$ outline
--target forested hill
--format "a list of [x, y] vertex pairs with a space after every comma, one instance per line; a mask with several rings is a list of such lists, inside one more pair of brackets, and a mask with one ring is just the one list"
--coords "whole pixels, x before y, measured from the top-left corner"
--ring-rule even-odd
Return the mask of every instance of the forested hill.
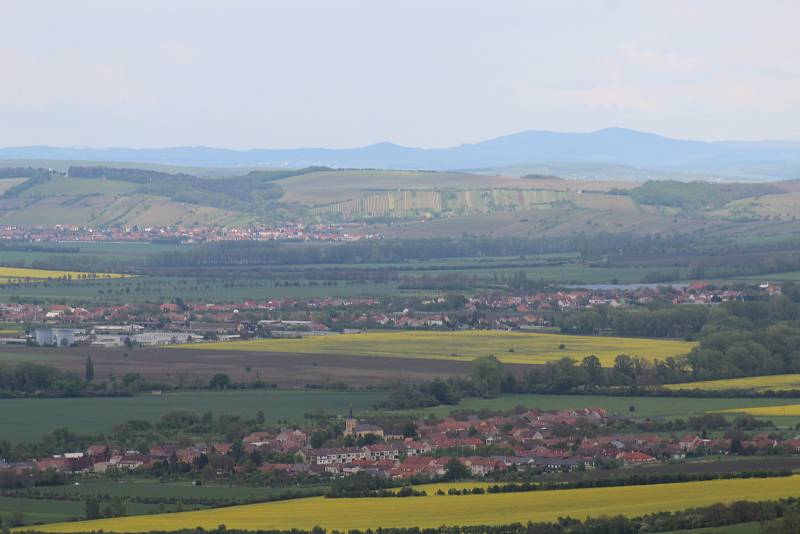
[[0, 149], [0, 159], [59, 159], [93, 161], [121, 161], [204, 166], [231, 166], [252, 165], [297, 168], [318, 165], [342, 168], [417, 169], [439, 170], [498, 167], [512, 165], [552, 162], [597, 162], [663, 170], [759, 176], [775, 179], [800, 176], [800, 143], [717, 143], [673, 139], [653, 134], [620, 128], [608, 128], [588, 133], [567, 133], [531, 130], [478, 142], [441, 149], [410, 148], [389, 143], [380, 143], [358, 148], [342, 149], [311, 148], [234, 150], [203, 147], [189, 147], [146, 149], [113, 148], [96, 149], [46, 147], [16, 147]]
[[68, 176], [76, 178], [112, 180], [139, 184], [138, 193], [162, 196], [178, 202], [201, 205], [256, 214], [265, 214], [267, 210], [274, 208], [274, 201], [283, 197], [283, 190], [275, 181], [292, 176], [323, 170], [323, 168], [309, 168], [297, 170], [256, 170], [242, 176], [236, 176], [226, 179], [208, 179], [182, 173], [172, 174], [152, 170], [102, 167], [83, 167], [76, 166], [68, 168]]

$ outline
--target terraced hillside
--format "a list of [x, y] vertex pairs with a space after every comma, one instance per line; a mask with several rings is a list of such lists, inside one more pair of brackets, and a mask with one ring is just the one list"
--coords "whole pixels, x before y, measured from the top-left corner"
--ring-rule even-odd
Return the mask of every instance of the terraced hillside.
[[369, 195], [316, 207], [311, 210], [313, 216], [339, 215], [349, 219], [376, 217], [396, 217], [429, 216], [474, 213], [493, 213], [499, 211], [514, 211], [518, 209], [544, 208], [573, 203], [570, 194], [559, 191], [514, 189], [470, 189], [451, 191], [421, 190], [401, 190]]
[[74, 165], [62, 171], [30, 167], [0, 168], [0, 225], [37, 225], [73, 224], [100, 227], [116, 225], [205, 225], [239, 226], [284, 222], [391, 221], [391, 228], [378, 228], [385, 235], [399, 237], [421, 237], [465, 234], [562, 236], [578, 232], [693, 233], [716, 235], [733, 226], [736, 235], [775, 221], [786, 222], [794, 233], [800, 185], [793, 181], [765, 184], [718, 184], [707, 182], [650, 181], [643, 184], [619, 181], [581, 181], [542, 175], [520, 177], [494, 176], [457, 172], [307, 169], [293, 170], [230, 170], [226, 177], [219, 168], [209, 175], [173, 167], [166, 172], [152, 168], [116, 168]]

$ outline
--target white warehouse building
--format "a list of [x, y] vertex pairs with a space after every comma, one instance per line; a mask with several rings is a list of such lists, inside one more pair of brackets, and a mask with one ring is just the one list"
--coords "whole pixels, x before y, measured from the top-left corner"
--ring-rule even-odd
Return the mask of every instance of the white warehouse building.
[[37, 328], [35, 331], [35, 339], [38, 346], [72, 346], [75, 342], [75, 335], [83, 332], [79, 329], [61, 328]]

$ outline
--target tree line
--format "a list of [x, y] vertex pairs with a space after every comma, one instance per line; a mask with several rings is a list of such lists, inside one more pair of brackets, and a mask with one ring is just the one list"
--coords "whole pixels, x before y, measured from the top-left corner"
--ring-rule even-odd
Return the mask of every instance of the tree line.
[[288, 177], [317, 171], [321, 169], [314, 167], [299, 170], [255, 171], [243, 176], [235, 176], [227, 178], [205, 178], [183, 173], [174, 174], [144, 169], [112, 168], [99, 166], [91, 167], [74, 166], [69, 168], [69, 176], [88, 179], [108, 179], [139, 184], [141, 193], [163, 196], [181, 202], [267, 215], [274, 210], [274, 203], [283, 196], [283, 188], [275, 181]]
[[779, 188], [769, 184], [723, 184], [697, 181], [693, 182], [683, 182], [671, 180], [663, 180], [655, 181], [651, 180], [632, 190], [627, 193], [639, 204], [677, 207], [689, 211], [709, 209], [720, 207], [734, 200], [767, 194], [785, 192]]
[[216, 265], [307, 264], [330, 263], [383, 263], [446, 258], [472, 258], [557, 253], [578, 252], [585, 258], [611, 253], [658, 253], [687, 248], [688, 238], [678, 234], [670, 236], [643, 236], [632, 234], [598, 234], [593, 236], [577, 235], [557, 239], [544, 238], [504, 237], [500, 238], [468, 237], [369, 240], [336, 244], [300, 244], [269, 242], [223, 242], [194, 247], [190, 250], [163, 252], [149, 256], [149, 265], [155, 267], [178, 267]]
[[567, 333], [591, 334], [608, 333], [621, 336], [652, 337], [679, 337], [699, 340], [699, 345], [686, 355], [649, 362], [640, 358], [631, 360], [628, 374], [631, 379], [628, 384], [650, 385], [662, 383], [800, 372], [800, 286], [790, 282], [783, 285], [783, 295], [761, 300], [723, 302], [716, 306], [678, 305], [639, 310], [617, 310], [605, 307], [563, 315], [559, 320], [561, 331]]
[[37, 168], [29, 168], [0, 168], [0, 178], [10, 178], [27, 177], [27, 180], [5, 190], [2, 196], [4, 198], [15, 198], [25, 191], [50, 180], [53, 174], [47, 169]]

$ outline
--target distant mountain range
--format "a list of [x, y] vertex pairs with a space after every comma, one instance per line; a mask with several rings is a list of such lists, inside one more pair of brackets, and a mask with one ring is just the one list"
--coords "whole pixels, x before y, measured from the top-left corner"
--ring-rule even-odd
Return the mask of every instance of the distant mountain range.
[[442, 149], [411, 148], [388, 143], [380, 143], [358, 148], [344, 149], [310, 148], [233, 150], [203, 147], [182, 147], [147, 149], [115, 148], [66, 148], [43, 146], [0, 148], [0, 160], [62, 160], [147, 163], [174, 165], [226, 167], [253, 166], [276, 167], [301, 167], [321, 165], [337, 168], [370, 168], [412, 170], [469, 170], [490, 169], [496, 173], [503, 173], [503, 168], [551, 164], [566, 168], [573, 164], [614, 167], [620, 165], [640, 170], [643, 177], [652, 171], [675, 173], [689, 177], [694, 174], [704, 178], [767, 180], [800, 178], [800, 142], [787, 141], [725, 142], [709, 142], [673, 139], [654, 134], [619, 128], [610, 128], [588, 133], [563, 133], [532, 130], [469, 144]]

